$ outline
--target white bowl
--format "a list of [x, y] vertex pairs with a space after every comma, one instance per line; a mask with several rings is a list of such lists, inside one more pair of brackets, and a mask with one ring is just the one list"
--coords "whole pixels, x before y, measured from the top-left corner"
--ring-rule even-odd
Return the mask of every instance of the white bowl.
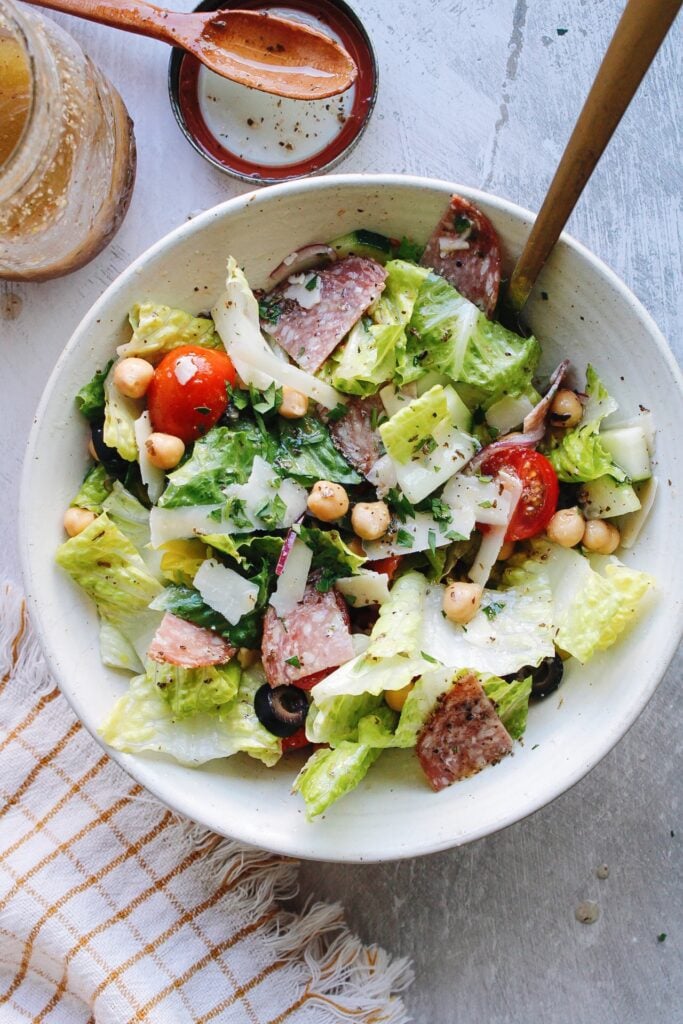
[[[387, 751], [358, 788], [313, 824], [306, 821], [301, 800], [289, 793], [298, 762], [288, 757], [270, 771], [241, 755], [192, 771], [165, 759], [110, 753], [128, 772], [166, 804], [215, 831], [279, 853], [330, 861], [377, 861], [426, 854], [477, 839], [521, 819], [565, 791], [589, 771], [626, 732], [650, 698], [680, 639], [683, 586], [683, 547], [679, 542], [680, 515], [675, 498], [681, 463], [680, 425], [683, 421], [682, 378], [662, 335], [641, 305], [607, 267], [571, 238], [562, 236], [527, 308], [528, 319], [544, 345], [544, 369], [569, 355], [581, 373], [592, 360], [627, 417], [642, 404], [655, 412], [658, 429], [657, 468], [661, 486], [655, 509], [627, 562], [652, 573], [659, 582], [659, 599], [646, 617], [612, 650], [593, 659], [585, 668], [573, 664], [559, 693], [532, 707], [523, 747], [499, 765], [435, 795], [427, 787], [413, 752]], [[390, 235], [426, 240], [453, 190], [471, 198], [493, 219], [509, 258], [518, 254], [534, 217], [510, 202], [450, 183], [395, 175], [341, 175], [286, 183], [230, 200], [176, 229], [144, 254], [110, 286], [80, 324], [58, 362], [41, 401], [29, 443], [22, 484], [22, 561], [31, 612], [44, 650], [63, 693], [93, 735], [117, 696], [125, 690], [126, 679], [100, 664], [96, 615], [89, 600], [54, 563], [54, 551], [63, 540], [62, 515], [82, 479], [86, 463], [87, 427], [74, 409], [74, 394], [126, 336], [126, 315], [133, 301], [153, 300], [197, 312], [209, 309], [222, 289], [226, 256], [234, 253], [254, 287], [265, 285], [268, 271], [295, 247], [365, 226]]]

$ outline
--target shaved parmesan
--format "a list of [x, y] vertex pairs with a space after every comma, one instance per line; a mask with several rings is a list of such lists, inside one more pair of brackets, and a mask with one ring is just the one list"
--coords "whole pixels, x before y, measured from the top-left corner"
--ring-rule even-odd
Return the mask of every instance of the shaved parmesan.
[[194, 578], [194, 585], [207, 605], [219, 613], [233, 625], [237, 624], [243, 616], [254, 610], [258, 599], [259, 587], [214, 559], [204, 561]]
[[322, 296], [320, 275], [315, 272], [310, 273], [302, 273], [293, 275], [288, 278], [288, 286], [283, 293], [284, 298], [294, 299], [303, 309], [311, 309], [321, 301]]
[[475, 516], [471, 509], [453, 509], [450, 523], [439, 522], [426, 512], [416, 512], [414, 518], [408, 520], [379, 540], [362, 542], [364, 550], [370, 560], [380, 559], [396, 554], [407, 554], [411, 552], [427, 550], [432, 546], [436, 548], [447, 545], [455, 540], [469, 538], [475, 524]]
[[406, 386], [400, 390], [395, 389], [393, 385], [389, 384], [380, 390], [379, 394], [388, 416], [392, 416], [403, 408], [413, 400], [417, 395], [417, 388], [415, 384], [411, 384]]
[[405, 495], [412, 504], [417, 504], [443, 484], [471, 460], [476, 450], [476, 443], [472, 437], [453, 426], [440, 426], [435, 429], [433, 437], [437, 446], [430, 452], [411, 459], [405, 463], [394, 462], [398, 484]]
[[457, 251], [468, 250], [471, 244], [463, 238], [459, 237], [447, 237], [445, 236], [438, 239], [440, 256], [445, 256]]
[[270, 598], [270, 604], [280, 617], [289, 613], [299, 604], [303, 597], [312, 560], [313, 552], [303, 541], [297, 538], [293, 545], [283, 569], [279, 577], [276, 589]]
[[[227, 514], [221, 526], [221, 532], [229, 533], [268, 529], [268, 524], [257, 514], [277, 496], [284, 502], [285, 508], [276, 529], [290, 527], [306, 509], [307, 493], [303, 487], [290, 479], [281, 479], [272, 466], [258, 455], [254, 460], [249, 480], [244, 484], [233, 484], [225, 487], [224, 492], [228, 501]], [[230, 515], [230, 499], [240, 501], [240, 515], [233, 520]]]
[[389, 598], [388, 575], [384, 573], [379, 573], [371, 570], [361, 569], [357, 575], [336, 579], [335, 588], [345, 597], [349, 599], [349, 603], [354, 607], [362, 607], [377, 604], [381, 605]]
[[653, 477], [636, 487], [636, 492], [641, 504], [640, 509], [627, 515], [618, 517], [613, 520], [614, 524], [619, 528], [621, 536], [621, 547], [628, 549], [632, 547], [641, 531], [653, 506], [658, 487], [657, 478]]
[[192, 506], [173, 508], [162, 508], [155, 506], [150, 511], [151, 546], [157, 548], [169, 541], [173, 540], [190, 538], [201, 534], [221, 532], [222, 523], [210, 514], [222, 509], [223, 505], [197, 505]]
[[504, 490], [500, 480], [483, 480], [477, 477], [459, 474], [452, 477], [446, 485], [442, 494], [442, 500], [454, 509], [471, 509], [477, 522], [494, 526], [507, 525], [509, 517], [508, 498], [501, 499]]
[[534, 405], [527, 396], [521, 396], [517, 398], [506, 396], [491, 406], [484, 415], [487, 423], [501, 434], [506, 434], [523, 423], [527, 415], [533, 411]]
[[381, 499], [388, 493], [391, 488], [397, 486], [397, 480], [395, 464], [389, 455], [385, 454], [377, 460], [368, 472], [367, 477], [369, 483], [375, 486], [378, 495]]
[[149, 499], [154, 505], [158, 501], [165, 488], [165, 474], [163, 470], [153, 465], [150, 461], [145, 442], [153, 432], [149, 415], [146, 410], [134, 423], [135, 438], [138, 449], [138, 459], [142, 481], [147, 489]]
[[514, 513], [522, 493], [522, 484], [518, 477], [501, 471], [497, 478], [503, 486], [503, 491], [499, 500], [506, 508], [506, 520], [505, 524], [493, 527], [484, 535], [477, 555], [469, 573], [469, 578], [482, 587], [486, 585], [493, 567], [498, 558], [505, 540], [508, 525]]

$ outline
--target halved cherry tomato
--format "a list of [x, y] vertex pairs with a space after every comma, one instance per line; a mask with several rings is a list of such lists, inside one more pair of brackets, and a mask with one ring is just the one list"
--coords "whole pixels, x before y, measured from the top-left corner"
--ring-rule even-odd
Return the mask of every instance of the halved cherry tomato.
[[299, 679], [293, 680], [291, 684], [301, 689], [306, 691], [310, 690], [334, 671], [334, 668], [328, 668]]
[[167, 354], [157, 366], [147, 393], [149, 413], [154, 430], [179, 437], [186, 443], [196, 440], [216, 424], [225, 411], [228, 403], [226, 384], [234, 385], [237, 376], [232, 361], [225, 353], [196, 346], [181, 346]]
[[404, 556], [398, 555], [392, 555], [382, 559], [370, 561], [366, 564], [366, 568], [376, 572], [385, 574], [392, 580]]
[[494, 475], [500, 471], [505, 470], [517, 476], [522, 484], [522, 494], [507, 530], [505, 539], [511, 541], [522, 540], [535, 536], [543, 531], [556, 510], [559, 494], [558, 478], [552, 465], [546, 457], [532, 449], [511, 446], [493, 451], [481, 464], [481, 473], [488, 475]]
[[290, 750], [299, 749], [309, 744], [309, 741], [306, 736], [305, 726], [301, 726], [296, 732], [289, 736], [282, 739], [282, 752], [285, 753]]

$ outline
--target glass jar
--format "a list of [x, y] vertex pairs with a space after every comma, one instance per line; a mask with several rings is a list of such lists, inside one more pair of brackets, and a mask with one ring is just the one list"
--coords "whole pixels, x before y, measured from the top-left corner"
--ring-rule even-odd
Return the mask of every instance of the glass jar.
[[120, 96], [74, 41], [58, 24], [8, 0], [0, 0], [0, 278], [15, 280], [42, 280], [67, 274], [88, 262], [103, 249], [121, 224], [129, 205], [135, 176], [135, 145], [132, 123]]

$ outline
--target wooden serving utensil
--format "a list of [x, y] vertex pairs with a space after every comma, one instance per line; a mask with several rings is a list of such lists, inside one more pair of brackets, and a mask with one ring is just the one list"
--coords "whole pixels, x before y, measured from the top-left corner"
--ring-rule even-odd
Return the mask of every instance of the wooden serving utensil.
[[593, 171], [682, 5], [683, 0], [629, 0], [617, 27], [526, 243], [513, 271], [504, 302], [504, 314], [518, 315], [527, 301], [532, 288]]
[[300, 22], [257, 11], [227, 9], [202, 13], [182, 13], [159, 8], [143, 0], [27, 0], [27, 2], [156, 39], [184, 49], [217, 74], [258, 90], [289, 98], [306, 100], [321, 99], [344, 92], [353, 84], [358, 72], [353, 59], [341, 45], [326, 35]]

